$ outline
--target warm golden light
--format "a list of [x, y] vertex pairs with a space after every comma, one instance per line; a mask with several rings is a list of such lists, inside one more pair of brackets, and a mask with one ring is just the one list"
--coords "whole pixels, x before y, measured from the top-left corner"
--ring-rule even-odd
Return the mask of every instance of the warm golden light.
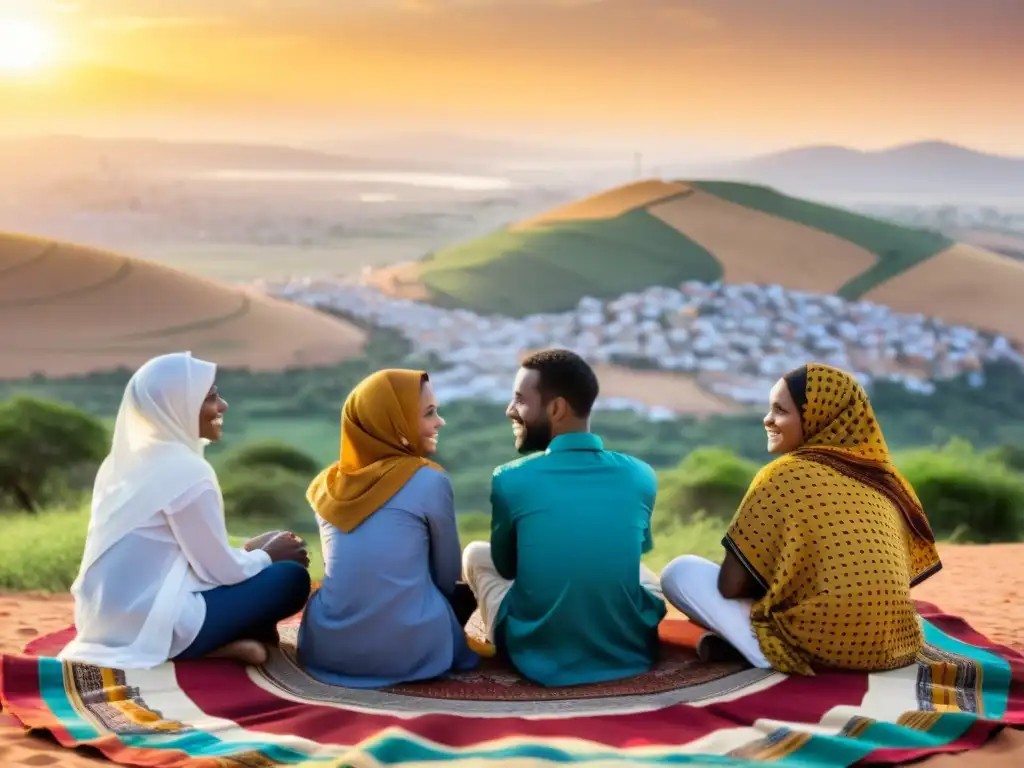
[[22, 19], [0, 19], [0, 72], [17, 73], [28, 73], [48, 66], [56, 56], [56, 40], [51, 30], [42, 24], [34, 21]]

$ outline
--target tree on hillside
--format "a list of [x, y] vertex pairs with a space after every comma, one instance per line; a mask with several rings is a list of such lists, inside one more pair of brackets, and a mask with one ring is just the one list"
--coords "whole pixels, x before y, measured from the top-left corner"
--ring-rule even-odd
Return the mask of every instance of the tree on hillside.
[[91, 474], [102, 460], [108, 450], [109, 434], [103, 423], [74, 407], [57, 402], [32, 397], [18, 396], [0, 404], [0, 493], [22, 510], [35, 513], [43, 496], [57, 484], [72, 478], [76, 472]]

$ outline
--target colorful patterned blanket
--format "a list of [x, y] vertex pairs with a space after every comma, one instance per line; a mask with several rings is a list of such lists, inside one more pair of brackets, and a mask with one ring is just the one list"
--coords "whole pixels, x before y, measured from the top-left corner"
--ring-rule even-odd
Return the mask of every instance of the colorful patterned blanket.
[[439, 681], [375, 691], [357, 691], [322, 685], [295, 665], [289, 626], [282, 627], [283, 646], [262, 669], [246, 668], [228, 661], [181, 662], [146, 671], [120, 671], [62, 662], [52, 657], [71, 637], [70, 631], [35, 641], [24, 656], [4, 657], [0, 666], [2, 707], [29, 727], [50, 731], [63, 746], [92, 745], [117, 764], [148, 766], [334, 766], [437, 765], [439, 761], [491, 765], [590, 764], [748, 766], [769, 762], [781, 767], [838, 768], [856, 764], [893, 765], [941, 752], [964, 751], [980, 745], [1003, 726], [1024, 726], [1024, 656], [993, 645], [960, 620], [921, 603], [927, 646], [914, 666], [886, 673], [868, 675], [835, 673], [800, 679], [731, 665], [700, 665], [691, 649], [668, 649], [662, 662], [646, 676], [599, 688], [537, 689], [494, 660], [486, 660], [479, 670]]

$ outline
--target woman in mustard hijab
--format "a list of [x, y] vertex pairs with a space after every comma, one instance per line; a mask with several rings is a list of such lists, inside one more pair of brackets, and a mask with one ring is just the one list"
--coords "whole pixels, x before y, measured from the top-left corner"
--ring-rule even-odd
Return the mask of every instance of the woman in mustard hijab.
[[923, 646], [921, 625], [909, 590], [942, 568], [932, 531], [915, 492], [891, 461], [887, 446], [865, 391], [852, 375], [828, 366], [812, 364], [789, 373], [774, 386], [764, 422], [770, 453], [781, 454], [755, 477], [724, 538], [725, 558], [722, 566], [688, 554], [673, 561], [665, 569], [660, 580], [667, 600], [697, 623], [715, 632], [755, 665], [791, 674], [810, 675], [821, 669], [881, 671], [909, 665]]
[[441, 467], [427, 458], [437, 450], [438, 430], [444, 425], [428, 376], [422, 371], [390, 369], [374, 373], [356, 387], [345, 402], [342, 413], [340, 460], [320, 473], [310, 485], [306, 496], [317, 514], [325, 566], [323, 583], [307, 604], [298, 639], [299, 661], [314, 676], [325, 683], [360, 688], [380, 687], [437, 677], [453, 669], [471, 669], [479, 659], [468, 647], [462, 625], [467, 617], [457, 617], [452, 605], [461, 571], [461, 555], [451, 482]]

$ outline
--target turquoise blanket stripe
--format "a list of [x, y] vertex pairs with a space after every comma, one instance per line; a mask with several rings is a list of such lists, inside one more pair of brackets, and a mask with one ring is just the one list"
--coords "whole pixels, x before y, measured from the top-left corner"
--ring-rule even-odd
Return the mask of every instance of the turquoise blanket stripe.
[[[306, 754], [258, 739], [242, 742], [226, 742], [213, 735], [199, 731], [192, 731], [185, 734], [120, 734], [117, 739], [128, 748], [180, 751], [192, 757], [226, 757], [256, 750], [269, 759], [285, 765], [300, 764], [315, 759]], [[41, 658], [39, 662], [39, 676], [42, 699], [72, 738], [79, 742], [88, 742], [96, 740], [103, 736], [89, 723], [82, 718], [72, 705], [65, 688], [62, 662], [52, 658]], [[337, 758], [324, 757], [323, 761], [331, 761]]]
[[[956, 742], [979, 719], [998, 721], [1006, 714], [1013, 672], [1008, 661], [989, 651], [958, 640], [925, 621], [925, 639], [931, 646], [976, 660], [982, 668], [984, 717], [966, 713], [943, 714], [929, 731], [920, 731], [884, 722], [872, 722], [855, 737], [812, 735], [797, 751], [772, 763], [783, 768], [848, 768], [877, 750], [936, 748]], [[397, 765], [407, 762], [449, 762], [464, 759], [495, 760], [521, 758], [564, 764], [597, 761], [619, 761], [642, 765], [698, 765], [749, 768], [764, 764], [739, 757], [659, 752], [647, 755], [598, 747], [579, 755], [541, 744], [524, 743], [493, 749], [451, 749], [399, 735], [388, 735], [356, 748], [385, 765]], [[125, 747], [152, 750], [175, 750], [195, 758], [225, 757], [255, 751], [280, 764], [335, 763], [345, 748], [324, 746], [316, 756], [259, 739], [259, 733], [250, 732], [248, 741], [225, 741], [212, 734], [194, 731], [183, 734], [122, 734], [117, 737]], [[105, 736], [76, 712], [65, 689], [62, 663], [58, 659], [42, 658], [38, 660], [40, 688], [44, 703], [76, 742], [87, 743]], [[771, 736], [783, 736], [789, 731], [780, 729]]]
[[986, 649], [971, 645], [946, 634], [929, 622], [924, 622], [924, 636], [926, 642], [942, 650], [974, 659], [981, 665], [983, 677], [982, 690], [983, 718], [990, 720], [1000, 720], [1005, 717], [1009, 700], [1010, 687], [1012, 680], [1012, 669], [1008, 661]]

